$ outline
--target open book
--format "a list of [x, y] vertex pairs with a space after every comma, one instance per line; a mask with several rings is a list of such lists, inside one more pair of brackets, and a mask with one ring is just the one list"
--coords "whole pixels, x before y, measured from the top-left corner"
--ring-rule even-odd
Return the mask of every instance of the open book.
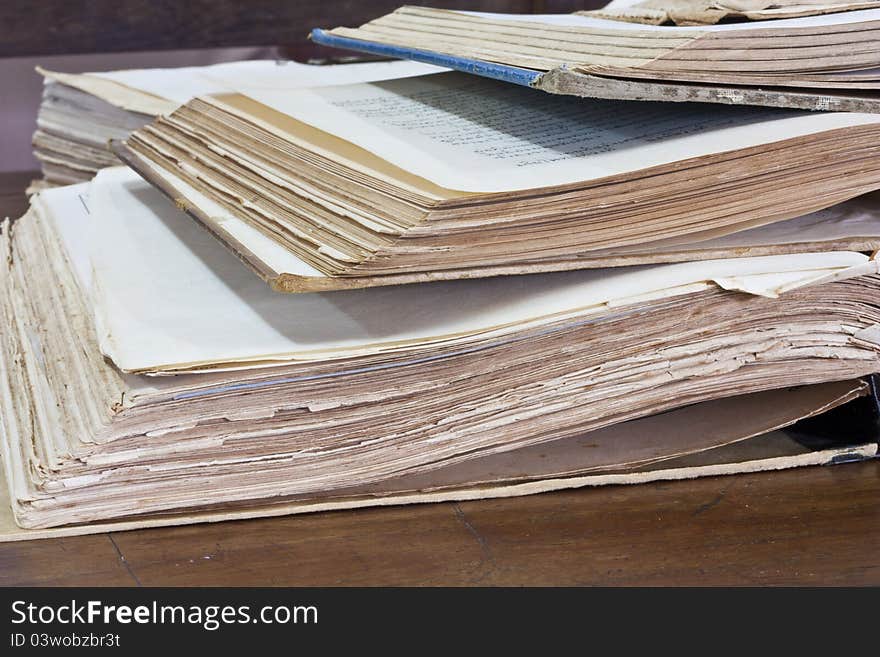
[[880, 245], [875, 213], [870, 211], [857, 222], [840, 221], [839, 210], [804, 216], [880, 187], [880, 114], [820, 113], [762, 108], [558, 98], [455, 71], [396, 80], [318, 88], [226, 94], [196, 99], [139, 130], [128, 139], [122, 158], [202, 223], [278, 291], [301, 292], [559, 270], [835, 249], [873, 251]]
[[37, 530], [72, 525], [71, 530], [17, 531], [0, 521], [1, 539], [358, 506], [522, 494], [557, 488], [759, 470], [870, 457], [876, 453], [876, 436], [849, 435], [834, 446], [812, 446], [778, 430], [800, 419], [864, 401], [871, 392], [864, 378], [880, 370], [880, 279], [877, 260], [844, 251], [435, 283], [289, 297], [273, 294], [212, 238], [133, 172], [118, 167], [102, 171], [93, 183], [48, 190], [35, 197], [30, 212], [0, 233], [1, 324], [10, 328], [0, 347], [0, 445], [11, 505], [19, 525]]
[[[875, 45], [880, 27], [880, 9], [823, 13], [819, 7], [800, 11], [805, 17], [753, 22], [690, 26], [645, 25], [580, 14], [560, 15], [492, 14], [406, 6], [357, 28], [314, 29], [310, 38], [325, 45], [426, 62], [554, 93], [596, 98], [704, 102], [774, 106], [816, 110], [880, 111], [880, 52]], [[661, 0], [650, 5], [657, 22], [666, 22], [677, 3]], [[630, 3], [608, 8], [617, 20], [626, 14]], [[860, 6], [875, 7], [870, 1]]]
[[438, 68], [413, 62], [383, 62], [359, 64], [314, 66], [288, 61], [237, 61], [209, 66], [154, 69], [137, 69], [76, 74], [37, 70], [46, 78], [37, 120], [38, 128], [33, 137], [34, 153], [41, 164], [45, 184], [68, 184], [90, 180], [100, 168], [120, 164], [108, 147], [108, 141], [123, 139], [132, 131], [160, 115], [169, 113], [197, 95], [272, 89], [288, 89], [376, 80], [427, 74]]

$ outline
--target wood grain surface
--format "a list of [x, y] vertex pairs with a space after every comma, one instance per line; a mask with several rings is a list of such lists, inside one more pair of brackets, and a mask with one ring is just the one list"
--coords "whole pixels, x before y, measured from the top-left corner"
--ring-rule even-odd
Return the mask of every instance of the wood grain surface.
[[[878, 585], [880, 580], [880, 461], [684, 481], [569, 491], [519, 498], [374, 509], [117, 533], [83, 537], [0, 544], [0, 585], [124, 586], [361, 585]], [[19, 215], [25, 206], [22, 189], [37, 173], [0, 174], [0, 215]]]
[[561, 492], [520, 498], [353, 511], [128, 532], [85, 537], [0, 544], [0, 585], [259, 586], [416, 585], [880, 585], [880, 461], [668, 483]]

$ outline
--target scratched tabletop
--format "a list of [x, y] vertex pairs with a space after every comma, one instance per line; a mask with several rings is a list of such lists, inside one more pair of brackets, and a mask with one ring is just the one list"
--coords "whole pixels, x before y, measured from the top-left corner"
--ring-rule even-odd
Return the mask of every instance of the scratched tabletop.
[[[0, 544], [0, 585], [132, 586], [217, 585], [293, 586], [315, 585], [880, 585], [880, 461], [673, 482], [565, 491], [518, 498], [380, 508]], [[21, 191], [35, 173], [0, 174], [0, 216], [20, 216], [26, 204]]]

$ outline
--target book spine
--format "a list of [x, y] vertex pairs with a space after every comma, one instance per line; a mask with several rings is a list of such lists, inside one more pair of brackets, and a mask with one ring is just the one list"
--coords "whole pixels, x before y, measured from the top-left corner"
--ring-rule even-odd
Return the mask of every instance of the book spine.
[[497, 64], [410, 48], [378, 43], [334, 35], [324, 30], [316, 28], [311, 31], [310, 38], [313, 42], [326, 46], [357, 51], [397, 59], [406, 59], [460, 71], [523, 86], [532, 86], [542, 76], [542, 72], [507, 65]]

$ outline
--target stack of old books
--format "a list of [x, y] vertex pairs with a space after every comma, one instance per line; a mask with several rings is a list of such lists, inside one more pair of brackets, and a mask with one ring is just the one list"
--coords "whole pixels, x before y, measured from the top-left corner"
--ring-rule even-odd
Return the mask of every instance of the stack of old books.
[[[286, 85], [220, 89], [170, 108], [111, 148], [132, 167], [104, 168], [92, 181], [40, 192], [26, 215], [2, 229], [0, 322], [8, 332], [0, 359], [0, 443], [13, 516], [0, 519], [0, 535], [19, 538], [353, 507], [526, 494], [570, 487], [714, 475], [870, 458], [878, 452], [873, 375], [880, 372], [880, 199], [880, 114], [560, 97], [499, 80], [446, 71], [386, 68], [384, 76], [330, 80], [336, 69], [291, 67]], [[479, 21], [474, 38], [533, 29], [534, 18], [444, 15], [428, 28], [445, 44], [462, 45], [453, 23]], [[855, 47], [859, 56], [846, 59], [847, 80], [880, 65], [880, 56]], [[816, 18], [776, 20], [773, 38]], [[825, 17], [870, 29], [857, 10]], [[629, 24], [588, 18], [617, 39]], [[382, 18], [369, 36], [401, 36]], [[566, 37], [574, 50], [589, 41], [575, 30]], [[529, 57], [548, 46], [527, 37]], [[539, 17], [538, 26], [582, 19]], [[668, 39], [686, 28], [655, 26]], [[393, 16], [415, 26], [408, 8]]]

